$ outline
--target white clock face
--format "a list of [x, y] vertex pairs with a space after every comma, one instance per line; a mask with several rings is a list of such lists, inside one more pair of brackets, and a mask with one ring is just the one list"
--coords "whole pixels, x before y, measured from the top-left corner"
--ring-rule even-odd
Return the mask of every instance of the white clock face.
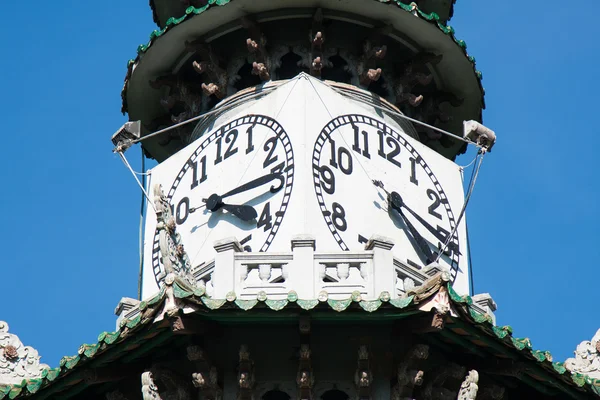
[[[344, 115], [333, 119], [323, 129], [315, 142], [312, 160], [313, 177], [315, 194], [324, 220], [338, 245], [343, 250], [364, 248], [364, 244], [373, 234], [389, 236], [395, 242], [394, 255], [403, 262], [418, 268], [422, 268], [436, 259], [440, 248], [445, 248], [438, 262], [448, 267], [454, 279], [457, 274], [461, 250], [458, 235], [455, 231], [456, 219], [447, 195], [425, 158], [402, 136], [385, 124], [367, 116], [359, 115]], [[448, 239], [450, 232], [455, 232], [452, 238]]]
[[[180, 168], [179, 172], [166, 193], [177, 225], [177, 231], [186, 247], [192, 266], [214, 258], [213, 242], [233, 234], [247, 250], [266, 251], [276, 236], [286, 212], [290, 200], [294, 178], [294, 160], [291, 142], [283, 127], [272, 118], [258, 115], [250, 115], [233, 120], [220, 128], [199, 138], [195, 143], [199, 143], [196, 149]], [[152, 265], [157, 284], [164, 278], [164, 269], [160, 261], [157, 230], [154, 237]]]

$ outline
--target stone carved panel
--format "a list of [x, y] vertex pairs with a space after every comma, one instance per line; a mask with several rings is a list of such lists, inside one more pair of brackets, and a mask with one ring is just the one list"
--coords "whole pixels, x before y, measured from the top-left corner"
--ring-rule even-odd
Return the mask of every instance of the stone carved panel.
[[25, 379], [32, 379], [40, 377], [43, 370], [50, 368], [46, 365], [40, 363], [40, 357], [35, 349], [29, 346], [25, 346], [16, 335], [9, 333], [9, 325], [5, 322], [0, 320], [0, 385], [5, 384], [16, 384], [20, 383]]

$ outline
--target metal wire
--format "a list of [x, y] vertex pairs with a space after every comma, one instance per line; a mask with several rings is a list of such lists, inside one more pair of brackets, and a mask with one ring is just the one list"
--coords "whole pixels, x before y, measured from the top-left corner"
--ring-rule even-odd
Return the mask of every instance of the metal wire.
[[126, 166], [130, 171], [134, 177], [138, 185], [142, 191], [145, 197], [156, 213], [156, 209], [154, 205], [147, 192], [130, 165], [123, 153], [119, 151], [120, 152], [117, 152]]
[[[337, 93], [354, 101], [360, 102], [374, 108], [393, 115], [419, 125], [426, 127], [435, 131], [480, 148], [482, 148], [482, 146], [472, 141], [444, 130], [397, 112], [385, 107], [376, 105], [357, 97], [353, 97], [339, 89], [326, 83], [324, 83]], [[147, 139], [154, 137], [185, 125], [189, 123], [194, 122], [209, 116], [234, 107], [241, 103], [254, 98], [264, 96], [268, 93], [258, 92], [245, 97], [241, 98], [230, 103], [222, 107], [219, 107], [205, 113], [168, 127], [154, 132], [138, 139], [133, 140], [130, 144], [135, 144]]]
[[[138, 291], [138, 300], [142, 301], [142, 286], [143, 268], [144, 260], [143, 237], [143, 233], [145, 210], [145, 206], [146, 200], [143, 192], [141, 197], [140, 212], [139, 237], [139, 251], [140, 263], [139, 268]], [[143, 148], [140, 145], [141, 153], [141, 168], [144, 173], [142, 173], [142, 183], [145, 188], [146, 185], [146, 180], [145, 178], [148, 174], [145, 173], [145, 157]]]
[[330, 85], [329, 86], [335, 91], [343, 96], [348, 98], [365, 104], [369, 106], [391, 114], [419, 125], [424, 126], [438, 132], [451, 137], [462, 141], [469, 144], [472, 144], [478, 147], [482, 147], [480, 145], [467, 139], [431, 125], [418, 120], [407, 116], [403, 114], [389, 109], [384, 107], [373, 104], [362, 99], [353, 97], [346, 93]]
[[484, 152], [480, 151], [478, 154], [479, 161], [474, 168], [472, 173], [470, 182], [463, 206], [460, 213], [455, 226], [451, 233], [448, 236], [443, 246], [441, 246], [438, 252], [435, 262], [438, 262], [442, 255], [446, 250], [450, 242], [456, 233], [463, 217], [470, 199], [479, 173], [484, 156]]

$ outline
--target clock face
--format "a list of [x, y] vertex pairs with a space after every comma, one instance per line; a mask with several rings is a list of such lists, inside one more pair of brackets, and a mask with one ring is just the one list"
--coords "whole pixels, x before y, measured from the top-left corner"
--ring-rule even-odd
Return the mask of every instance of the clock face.
[[[291, 142], [283, 127], [272, 118], [258, 115], [249, 115], [234, 120], [214, 131], [199, 138], [195, 143], [199, 143], [196, 149], [184, 163], [166, 193], [177, 227], [186, 251], [193, 267], [214, 258], [213, 242], [234, 235], [247, 250], [264, 252], [270, 247], [280, 227], [290, 200], [294, 178], [294, 160]], [[158, 231], [155, 232], [151, 265], [158, 285], [165, 275], [160, 259], [158, 240]]]
[[324, 220], [334, 239], [342, 250], [355, 250], [364, 249], [364, 245], [372, 235], [381, 235], [389, 237], [394, 241], [393, 255], [402, 262], [420, 268], [436, 260], [440, 248], [444, 248], [438, 262], [448, 267], [454, 280], [457, 274], [460, 255], [459, 237], [455, 230], [457, 222], [447, 196], [428, 161], [401, 135], [385, 124], [370, 117], [359, 115], [344, 115], [331, 120], [321, 132], [315, 143], [312, 160], [314, 190]]

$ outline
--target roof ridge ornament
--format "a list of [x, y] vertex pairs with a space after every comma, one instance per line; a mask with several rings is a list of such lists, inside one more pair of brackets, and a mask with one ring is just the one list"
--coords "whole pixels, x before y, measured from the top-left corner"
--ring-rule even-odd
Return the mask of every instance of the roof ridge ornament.
[[5, 322], [0, 320], [0, 385], [12, 385], [21, 383], [25, 379], [31, 379], [40, 378], [44, 369], [49, 369], [48, 365], [40, 363], [40, 357], [36, 349], [27, 345], [25, 347], [17, 335], [9, 333], [9, 325]]
[[565, 367], [572, 373], [577, 373], [584, 374], [593, 379], [600, 379], [600, 328], [591, 340], [584, 341], [579, 344], [574, 352], [575, 356], [574, 358], [570, 358], [565, 361]]

